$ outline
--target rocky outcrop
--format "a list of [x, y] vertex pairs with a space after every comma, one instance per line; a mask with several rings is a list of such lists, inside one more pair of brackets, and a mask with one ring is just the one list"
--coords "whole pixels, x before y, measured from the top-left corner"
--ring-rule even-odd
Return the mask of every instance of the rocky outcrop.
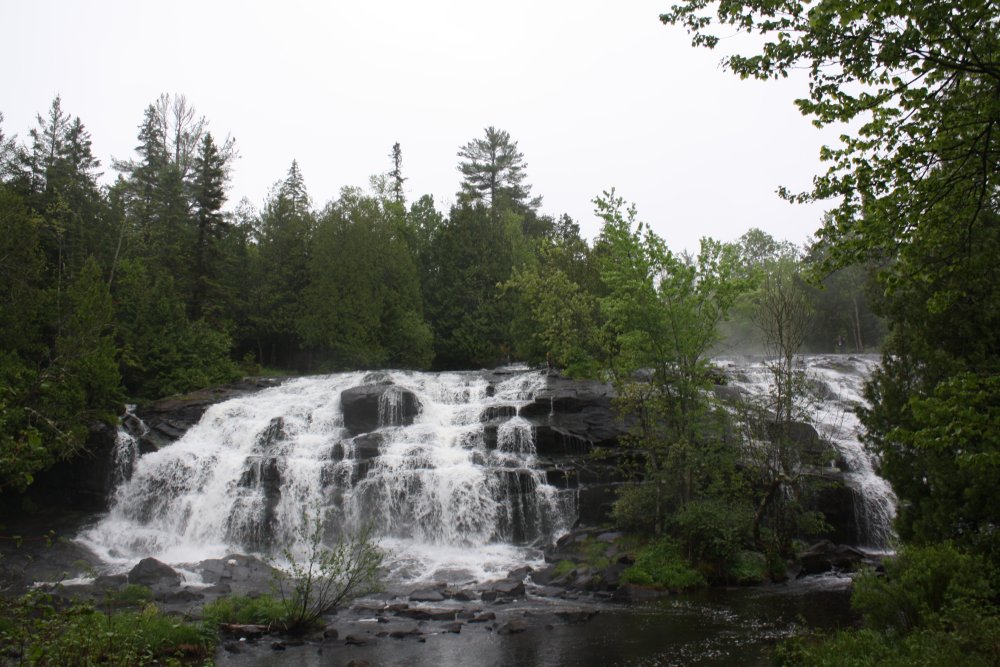
[[217, 403], [279, 385], [284, 382], [285, 378], [248, 378], [236, 383], [192, 392], [184, 395], [165, 398], [139, 407], [135, 412], [145, 425], [147, 431], [135, 434], [139, 436], [140, 450], [144, 453], [154, 451], [179, 439], [184, 433], [198, 422], [208, 408]]
[[403, 426], [411, 424], [422, 408], [420, 402], [413, 392], [394, 385], [380, 381], [376, 383], [358, 386], [343, 391], [340, 396], [344, 426], [352, 436], [370, 432], [384, 426]]

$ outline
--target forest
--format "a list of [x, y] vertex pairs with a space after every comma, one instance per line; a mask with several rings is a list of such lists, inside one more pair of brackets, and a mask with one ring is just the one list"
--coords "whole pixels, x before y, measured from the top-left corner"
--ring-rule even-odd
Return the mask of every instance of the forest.
[[644, 481], [615, 506], [619, 522], [657, 534], [671, 530], [703, 558], [727, 569], [734, 541], [784, 558], [804, 518], [781, 504], [795, 452], [772, 451], [779, 464], [757, 468], [771, 475], [741, 487], [746, 468], [724, 449], [702, 390], [711, 382], [711, 356], [738, 351], [766, 351], [773, 360], [775, 387], [769, 417], [780, 425], [794, 422], [795, 353], [835, 350], [881, 352], [882, 362], [865, 387], [869, 406], [859, 409], [866, 440], [899, 499], [897, 557], [855, 584], [854, 605], [865, 625], [827, 637], [800, 637], [778, 651], [783, 664], [997, 664], [1000, 660], [1000, 530], [997, 513], [1000, 476], [1000, 228], [1000, 6], [987, 0], [909, 5], [847, 2], [726, 3], [686, 0], [661, 16], [663, 23], [688, 30], [695, 47], [714, 48], [723, 34], [742, 30], [760, 38], [757, 52], [726, 57], [725, 66], [741, 78], [778, 79], [797, 69], [808, 73], [810, 85], [796, 105], [817, 126], [847, 127], [838, 145], [822, 150], [825, 167], [807, 192], [782, 192], [790, 200], [830, 202], [814, 241], [801, 249], [753, 228], [730, 243], [704, 238], [698, 251], [670, 248], [617, 191], [595, 193], [594, 209], [603, 226], [595, 239], [583, 239], [574, 219], [544, 214], [516, 140], [495, 126], [457, 149], [457, 203], [442, 212], [430, 196], [408, 197], [402, 146], [387, 147], [386, 171], [321, 206], [311, 201], [302, 171], [293, 161], [259, 207], [245, 200], [229, 206], [227, 184], [237, 146], [216, 136], [185, 96], [162, 95], [141, 113], [134, 156], [110, 165], [116, 179], [107, 185], [84, 123], [53, 100], [23, 141], [0, 128], [0, 490], [23, 491], [46, 468], [81, 452], [92, 423], [115, 421], [125, 402], [146, 401], [261, 373], [285, 374], [368, 368], [464, 369], [518, 361], [614, 382], [624, 411], [637, 417], [632, 435]]
[[[366, 187], [344, 187], [338, 198], [318, 208], [310, 199], [304, 175], [294, 161], [258, 209], [245, 199], [227, 207], [227, 183], [237, 149], [232, 139], [217, 140], [185, 96], [164, 94], [147, 107], [138, 128], [135, 156], [112, 164], [114, 183], [101, 185], [102, 168], [84, 124], [54, 99], [23, 141], [2, 136], [1, 235], [3, 419], [0, 423], [0, 488], [25, 489], [35, 473], [81, 450], [90, 422], [115, 419], [125, 402], [141, 402], [227, 382], [262, 371], [281, 374], [379, 368], [444, 369], [481, 368], [512, 362], [555, 365], [577, 375], [599, 373], [611, 351], [597, 339], [611, 321], [598, 305], [613, 289], [601, 268], [608, 258], [650, 233], [635, 220], [614, 239], [609, 228], [592, 242], [581, 237], [578, 225], [567, 216], [548, 217], [528, 184], [526, 159], [508, 133], [492, 127], [457, 150], [457, 203], [443, 213], [428, 194], [407, 202], [402, 146], [391, 146], [384, 173], [371, 176]], [[813, 248], [798, 248], [753, 228], [734, 243], [704, 242], [746, 298], [718, 315], [726, 329], [704, 354], [761, 348], [747, 305], [759, 277], [775, 266], [793, 276], [811, 313], [805, 348], [832, 352], [840, 336], [850, 350], [876, 349], [883, 333], [882, 321], [872, 313], [864, 285], [877, 265], [851, 266], [812, 283], [805, 276]], [[595, 199], [596, 213], [609, 225], [621, 198], [607, 192]], [[675, 267], [698, 277], [697, 257], [661, 248]]]

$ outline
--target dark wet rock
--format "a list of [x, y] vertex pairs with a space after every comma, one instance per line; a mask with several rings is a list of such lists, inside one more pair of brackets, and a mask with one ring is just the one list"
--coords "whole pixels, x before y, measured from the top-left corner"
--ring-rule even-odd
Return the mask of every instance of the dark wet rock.
[[398, 616], [420, 621], [451, 621], [455, 620], [458, 609], [431, 608], [415, 607], [401, 610], [395, 613]]
[[439, 589], [426, 589], [411, 592], [408, 598], [411, 602], [440, 602], [446, 599], [444, 594]]
[[226, 652], [233, 653], [241, 653], [242, 651], [241, 643], [237, 641], [227, 641], [223, 643], [223, 648]]
[[441, 633], [449, 633], [460, 634], [463, 624], [464, 623], [456, 622], [451, 622], [453, 623], [448, 623], [441, 627]]
[[250, 394], [268, 388], [280, 385], [285, 378], [249, 378], [237, 383], [205, 389], [182, 395], [169, 397], [143, 406], [136, 411], [136, 415], [143, 420], [149, 430], [141, 440], [141, 445], [147, 449], [158, 449], [174, 441], [200, 420], [205, 411], [214, 404], [240, 396]]
[[285, 643], [281, 641], [275, 641], [270, 644], [270, 648], [275, 651], [283, 651], [287, 649], [287, 647]]
[[159, 586], [178, 586], [183, 578], [176, 570], [154, 558], [144, 558], [127, 574], [128, 583], [150, 587]]
[[606, 532], [599, 534], [596, 538], [597, 541], [608, 543], [612, 543], [624, 537], [624, 533], [616, 531], [614, 532]]
[[171, 605], [188, 605], [205, 599], [205, 594], [197, 590], [189, 588], [183, 588], [178, 591], [168, 591], [158, 592], [154, 595], [154, 599], [158, 602]]
[[561, 597], [566, 593], [566, 589], [561, 587], [544, 585], [546, 586], [540, 586], [532, 590], [533, 594], [539, 597]]
[[367, 644], [367, 640], [361, 637], [358, 637], [354, 635], [347, 635], [344, 640], [345, 645], [363, 646], [363, 645]]
[[256, 557], [239, 554], [230, 554], [221, 559], [208, 559], [195, 565], [194, 570], [200, 574], [204, 582], [219, 588], [219, 593], [245, 595], [269, 591], [277, 571], [265, 562]]
[[345, 667], [371, 667], [371, 665], [368, 661], [361, 659], [353, 659], [346, 663]]
[[470, 620], [476, 617], [477, 614], [480, 613], [479, 611], [463, 609], [456, 614], [456, 620]]
[[409, 627], [399, 628], [388, 633], [388, 636], [395, 639], [401, 639], [406, 637], [420, 635], [421, 633], [417, 626], [407, 626]]
[[857, 568], [859, 564], [865, 560], [865, 554], [854, 548], [846, 545], [838, 545], [829, 540], [824, 540], [809, 547], [806, 551], [799, 554], [799, 559], [802, 569], [802, 574], [818, 574], [832, 570], [845, 571], [851, 571]]
[[101, 575], [95, 578], [94, 583], [94, 587], [101, 589], [118, 589], [129, 582], [126, 574], [118, 574], [116, 575]]
[[507, 580], [522, 581], [527, 577], [533, 573], [533, 568], [529, 566], [522, 566], [507, 573]]
[[497, 630], [497, 635], [507, 635], [516, 634], [524, 632], [528, 629], [527, 623], [521, 619], [513, 619], [500, 626]]
[[447, 589], [443, 592], [445, 596], [456, 601], [463, 602], [468, 602], [476, 599], [476, 595], [473, 591], [466, 589], [455, 590], [453, 589]]
[[598, 525], [609, 520], [614, 503], [618, 497], [618, 491], [621, 487], [622, 483], [606, 483], [602, 484], [593, 484], [581, 488], [579, 494], [579, 520], [582, 525]]
[[339, 633], [337, 629], [333, 627], [327, 627], [323, 632], [323, 638], [329, 640], [335, 640], [339, 638]]
[[613, 590], [617, 589], [621, 582], [621, 578], [625, 571], [630, 566], [623, 563], [615, 563], [600, 572], [600, 577], [601, 585], [607, 590]]
[[510, 405], [493, 405], [484, 409], [480, 416], [480, 421], [485, 422], [501, 422], [511, 419], [517, 415], [517, 407]]
[[400, 426], [412, 424], [421, 407], [420, 401], [413, 392], [390, 384], [370, 384], [351, 388], [341, 392], [341, 404], [344, 426], [353, 436], [373, 431], [382, 426]]
[[486, 612], [482, 612], [477, 614], [472, 618], [467, 621], [470, 623], [484, 623], [496, 620], [496, 614], [490, 610]]
[[353, 452], [352, 458], [358, 461], [365, 461], [379, 456], [384, 439], [383, 435], [378, 433], [368, 433], [355, 437], [350, 441]]

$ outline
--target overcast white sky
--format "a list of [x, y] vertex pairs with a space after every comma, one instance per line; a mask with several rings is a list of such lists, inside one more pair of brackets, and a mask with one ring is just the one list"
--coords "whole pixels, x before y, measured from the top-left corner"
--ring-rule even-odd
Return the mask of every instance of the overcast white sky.
[[5, 133], [24, 137], [58, 92], [68, 113], [80, 117], [92, 135], [95, 153], [110, 176], [110, 159], [131, 157], [144, 108], [164, 92], [184, 94], [217, 136], [234, 135], [240, 153], [229, 192], [231, 207], [244, 195], [259, 208], [270, 188], [297, 158], [315, 205], [321, 207], [347, 185], [365, 186], [371, 174], [387, 171], [392, 143], [400, 141], [410, 200], [429, 192], [446, 211], [459, 187], [456, 150], [491, 125], [508, 130], [526, 157], [528, 180], [549, 214], [570, 213], [590, 238], [598, 231], [590, 200], [612, 186], [676, 249], [695, 248], [701, 235], [731, 241], [754, 225], [798, 244], [818, 228], [824, 206], [792, 206], [775, 196], [778, 185], [804, 190], [821, 167], [817, 155], [825, 137], [797, 112], [792, 100], [807, 93], [804, 81], [744, 82], [718, 66], [723, 52], [739, 48], [740, 38], [726, 40], [721, 50], [694, 49], [684, 31], [658, 22], [671, 0], [508, 0], [499, 4], [456, 0], [285, 1], [281, 2], [0, 0], [0, 20], [5, 26], [0, 55], [5, 64], [0, 96]]

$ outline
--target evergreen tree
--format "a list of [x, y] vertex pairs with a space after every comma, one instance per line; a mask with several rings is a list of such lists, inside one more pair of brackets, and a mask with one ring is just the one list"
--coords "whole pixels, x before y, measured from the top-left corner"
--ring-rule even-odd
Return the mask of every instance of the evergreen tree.
[[309, 252], [315, 220], [310, 207], [310, 201], [297, 160], [293, 162], [284, 181], [276, 185], [260, 216], [259, 254], [260, 258], [260, 296], [253, 319], [258, 345], [259, 362], [263, 363], [291, 365], [299, 360], [300, 340], [296, 333], [298, 323], [302, 315], [302, 296], [309, 282]]
[[433, 270], [427, 278], [425, 293], [427, 314], [435, 335], [435, 366], [442, 368], [466, 368], [488, 366], [507, 360], [510, 353], [509, 305], [501, 300], [498, 286], [507, 281], [513, 269], [513, 255], [509, 239], [490, 211], [481, 204], [474, 206], [464, 204], [453, 208], [449, 217], [435, 235], [431, 251]]
[[430, 329], [423, 318], [417, 267], [398, 222], [394, 220], [396, 202], [364, 195], [357, 190], [344, 189], [339, 200], [328, 207], [318, 222], [310, 260], [310, 283], [306, 291], [304, 314], [299, 326], [304, 342], [325, 359], [325, 363], [335, 368], [406, 367], [427, 367], [432, 354]]
[[530, 199], [530, 186], [524, 183], [526, 177], [524, 156], [518, 149], [516, 141], [512, 141], [508, 132], [490, 126], [485, 129], [485, 136], [471, 141], [460, 148], [458, 155], [462, 160], [458, 166], [463, 178], [459, 195], [460, 201], [472, 204], [481, 202], [493, 210], [503, 207], [510, 207], [520, 211], [537, 209], [540, 204], [540, 198]]
[[390, 157], [392, 161], [393, 167], [389, 173], [394, 201], [401, 206], [405, 204], [404, 183], [407, 178], [402, 175], [402, 156], [400, 143], [394, 143]]
[[194, 319], [213, 313], [217, 317], [222, 306], [218, 278], [220, 266], [220, 245], [227, 226], [222, 207], [226, 199], [226, 159], [219, 151], [210, 132], [204, 134], [195, 162], [192, 183], [193, 212], [197, 231], [193, 270], [193, 288], [189, 311]]

